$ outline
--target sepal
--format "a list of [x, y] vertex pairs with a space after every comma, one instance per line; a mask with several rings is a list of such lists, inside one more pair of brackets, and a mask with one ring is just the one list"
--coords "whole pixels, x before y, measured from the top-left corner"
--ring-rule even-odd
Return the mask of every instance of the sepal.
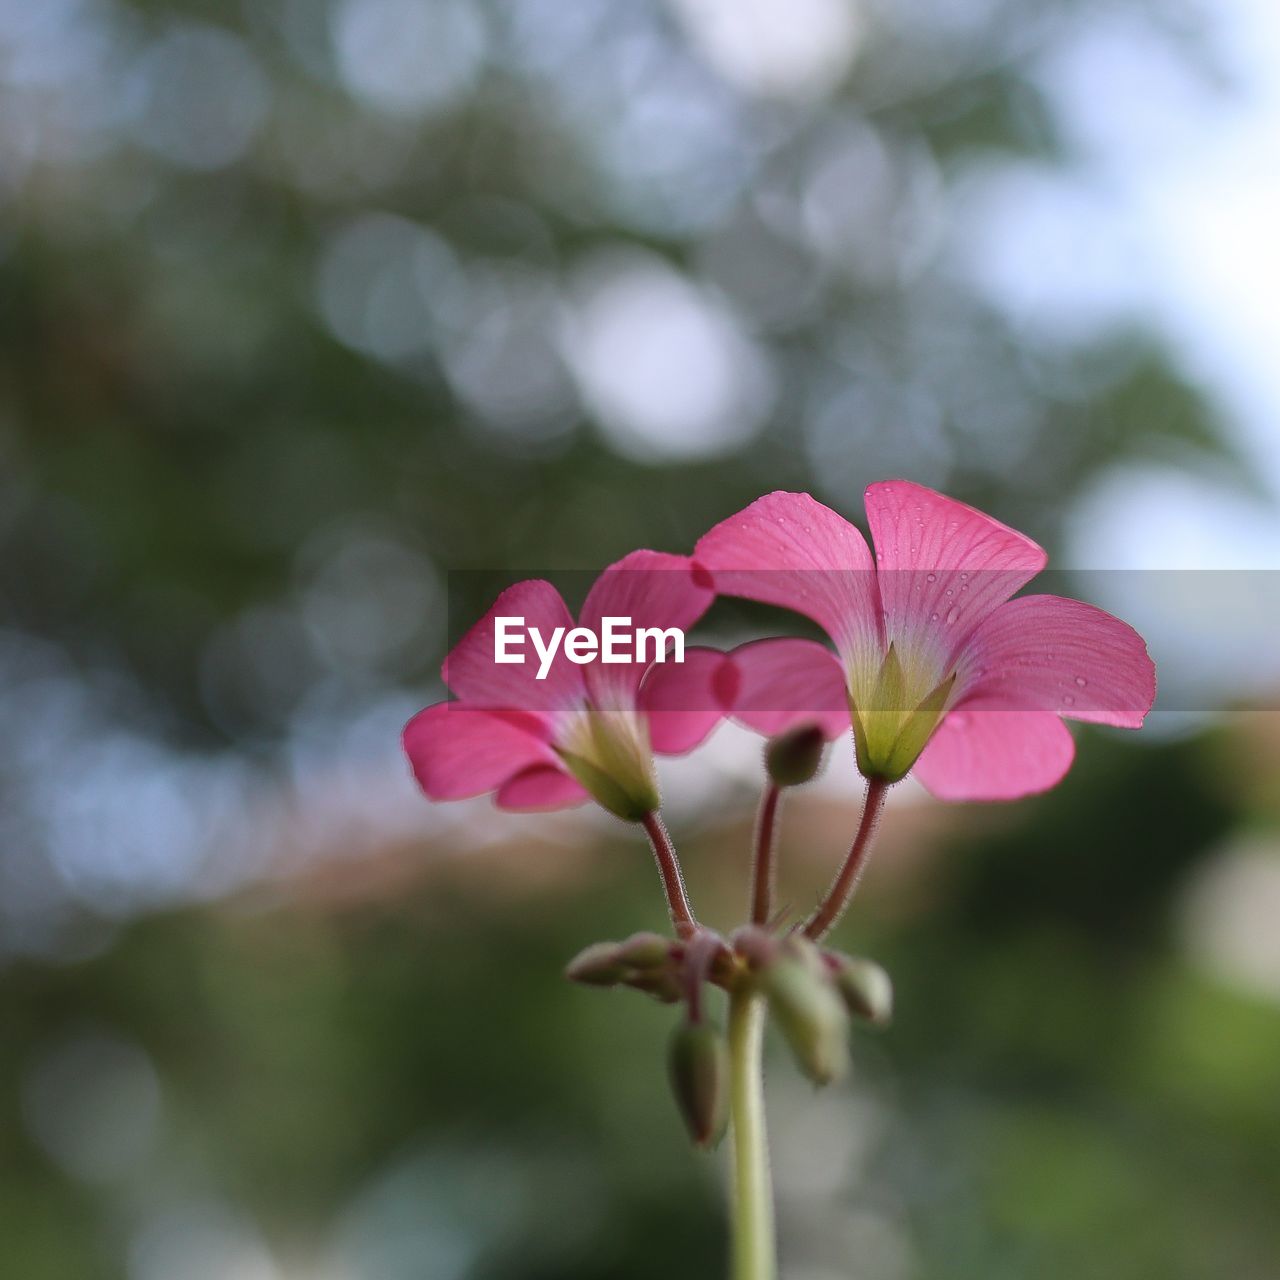
[[848, 1015], [819, 951], [808, 939], [794, 935], [782, 943], [776, 956], [760, 973], [761, 982], [777, 1022], [803, 1073], [818, 1086], [843, 1078], [849, 1067], [848, 1033], [849, 1023]]
[[695, 1146], [705, 1150], [716, 1145], [724, 1133], [728, 1117], [728, 1083], [729, 1071], [727, 1047], [721, 1032], [706, 1022], [698, 1024], [684, 1023], [675, 1030], [670, 1043], [668, 1061], [671, 1086], [683, 1120]]

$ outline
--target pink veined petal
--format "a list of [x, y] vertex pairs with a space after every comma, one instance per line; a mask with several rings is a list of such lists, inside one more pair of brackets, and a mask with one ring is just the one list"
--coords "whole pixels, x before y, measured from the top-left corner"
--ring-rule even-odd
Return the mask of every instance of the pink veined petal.
[[1010, 800], [1048, 790], [1062, 779], [1074, 758], [1074, 742], [1068, 729], [1054, 714], [1043, 711], [1018, 711], [965, 707], [946, 716], [911, 772], [938, 798], [951, 801]]
[[1017, 598], [1000, 606], [980, 624], [968, 640], [958, 663], [957, 706], [972, 699], [1017, 710], [1043, 709], [1066, 717], [1129, 728], [1139, 728], [1153, 703], [1156, 691], [1155, 668], [1141, 636], [1125, 623], [1098, 608], [1076, 600], [1042, 595]]
[[462, 799], [492, 791], [523, 769], [557, 760], [552, 750], [540, 734], [541, 724], [533, 717], [507, 717], [450, 701], [429, 706], [411, 719], [403, 732], [403, 747], [422, 790], [433, 800]]
[[[604, 570], [592, 587], [581, 610], [580, 624], [600, 637], [603, 619], [610, 617], [631, 620], [626, 651], [633, 653], [634, 630], [643, 628], [688, 630], [702, 617], [716, 597], [708, 575], [694, 566], [691, 558], [639, 549]], [[648, 636], [643, 660], [618, 663], [591, 662], [585, 669], [586, 684], [594, 700], [609, 706], [634, 706], [639, 683], [653, 661], [659, 645], [668, 653], [673, 646], [662, 637]]]
[[861, 532], [841, 516], [807, 494], [778, 491], [761, 497], [742, 511], [718, 524], [699, 540], [693, 558], [711, 572], [718, 592], [784, 607], [811, 618], [824, 629], [847, 659], [879, 649], [879, 604], [872, 557]]
[[534, 765], [511, 778], [499, 789], [494, 802], [502, 809], [519, 812], [548, 811], [580, 805], [591, 798], [585, 789], [570, 775], [554, 765]]
[[874, 545], [887, 640], [895, 642], [905, 663], [918, 656], [933, 664], [936, 677], [941, 678], [965, 639], [982, 620], [1044, 568], [1047, 554], [1034, 541], [974, 508], [912, 482], [893, 480], [869, 485], [864, 499]]
[[753, 641], [734, 650], [729, 656], [735, 675], [732, 712], [735, 719], [769, 738], [803, 723], [817, 723], [829, 741], [851, 732], [849, 701], [843, 668], [834, 654], [819, 643], [797, 637]]
[[[557, 626], [569, 631], [575, 624], [560, 594], [543, 580], [526, 580], [503, 591], [493, 606], [463, 637], [445, 659], [441, 675], [451, 690], [471, 706], [490, 709], [515, 708], [546, 715], [580, 702], [586, 694], [581, 669], [567, 659], [562, 644], [544, 680], [537, 679], [540, 662], [527, 627], [537, 627], [546, 643]], [[496, 618], [501, 617], [522, 617], [525, 625], [517, 630], [523, 637], [523, 646], [511, 646], [511, 653], [523, 655], [523, 662], [497, 663], [495, 652]]]
[[637, 704], [648, 723], [651, 746], [656, 753], [674, 755], [684, 754], [701, 744], [726, 714], [718, 677], [728, 662], [728, 656], [717, 650], [693, 646], [686, 651], [684, 663], [655, 663], [645, 675], [639, 690]]

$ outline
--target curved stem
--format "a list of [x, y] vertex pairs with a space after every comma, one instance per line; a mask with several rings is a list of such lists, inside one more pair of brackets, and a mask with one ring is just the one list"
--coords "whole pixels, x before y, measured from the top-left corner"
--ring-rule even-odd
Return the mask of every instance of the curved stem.
[[757, 824], [752, 873], [751, 922], [760, 925], [767, 924], [772, 914], [775, 883], [775, 869], [774, 848], [781, 788], [771, 781], [766, 784], [762, 798]]
[[882, 779], [870, 778], [868, 784], [861, 820], [851, 848], [826, 897], [804, 926], [803, 932], [814, 941], [820, 941], [838, 921], [846, 909], [861, 876], [882, 811], [889, 784]]
[[762, 1051], [767, 1005], [765, 998], [751, 987], [739, 985], [730, 996], [728, 1035], [729, 1042], [732, 1139], [732, 1280], [776, 1280], [777, 1270], [772, 1189], [765, 1123]]
[[642, 821], [649, 838], [662, 880], [671, 919], [677, 934], [685, 938], [697, 929], [697, 923], [688, 899], [679, 862], [673, 845], [660, 816], [655, 810], [645, 815]]

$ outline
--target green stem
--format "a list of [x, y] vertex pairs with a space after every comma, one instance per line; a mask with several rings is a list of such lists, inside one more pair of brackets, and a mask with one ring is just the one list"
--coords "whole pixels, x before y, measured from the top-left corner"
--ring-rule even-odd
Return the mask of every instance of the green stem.
[[732, 1141], [732, 1280], [776, 1280], [777, 1270], [772, 1191], [765, 1122], [763, 1083], [763, 1034], [767, 1012], [766, 999], [750, 986], [738, 986], [730, 996], [728, 1031], [730, 1062]]

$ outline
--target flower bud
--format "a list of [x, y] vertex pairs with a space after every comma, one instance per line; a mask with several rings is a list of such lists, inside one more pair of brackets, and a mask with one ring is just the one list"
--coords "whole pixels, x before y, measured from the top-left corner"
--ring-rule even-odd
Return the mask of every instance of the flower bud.
[[626, 976], [627, 970], [620, 957], [618, 944], [609, 942], [593, 943], [581, 951], [565, 968], [565, 976], [571, 980], [587, 985], [607, 987], [617, 985]]
[[848, 1042], [848, 1015], [815, 948], [806, 940], [788, 939], [785, 950], [762, 973], [763, 985], [775, 1017], [801, 1069], [815, 1084], [824, 1085], [845, 1075], [849, 1065]]
[[765, 750], [765, 762], [771, 780], [779, 787], [797, 786], [808, 782], [814, 778], [822, 767], [826, 743], [820, 727], [815, 724], [803, 724], [769, 740]]
[[679, 1001], [684, 993], [679, 976], [674, 969], [657, 969], [649, 971], [630, 970], [622, 981], [628, 986], [645, 993], [662, 1003], [672, 1004]]
[[618, 945], [617, 951], [620, 962], [629, 969], [648, 971], [665, 967], [671, 962], [671, 940], [653, 932], [642, 931], [634, 934]]
[[889, 975], [880, 965], [868, 959], [829, 953], [836, 987], [847, 1009], [852, 1015], [876, 1026], [886, 1026], [891, 1021], [893, 1009], [893, 987]]
[[692, 1025], [686, 1023], [677, 1028], [671, 1039], [668, 1062], [671, 1084], [680, 1111], [693, 1142], [700, 1148], [708, 1148], [718, 1142], [727, 1124], [728, 1106], [728, 1060], [727, 1047], [719, 1031], [707, 1024]]

